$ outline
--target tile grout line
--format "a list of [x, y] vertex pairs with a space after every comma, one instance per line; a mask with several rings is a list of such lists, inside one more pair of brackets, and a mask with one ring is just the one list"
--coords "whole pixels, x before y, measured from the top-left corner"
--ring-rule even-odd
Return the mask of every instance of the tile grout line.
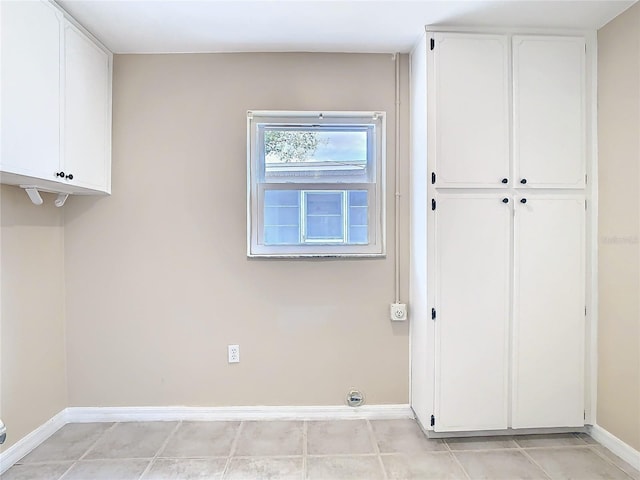
[[445, 445], [447, 450], [453, 459], [455, 464], [457, 464], [460, 469], [461, 469], [467, 480], [471, 480], [470, 474], [468, 473], [460, 461], [455, 454], [455, 453], [451, 448], [446, 439], [442, 439], [442, 440]]
[[526, 449], [516, 442], [518, 446], [518, 451], [524, 456], [528, 459], [528, 461], [539, 468], [549, 480], [552, 480], [553, 478], [549, 472], [548, 472], [527, 452], [526, 453]]
[[224, 469], [220, 478], [224, 478], [227, 474], [230, 466], [231, 460], [235, 453], [243, 427], [245, 422], [241, 420], [238, 426], [236, 433], [232, 442], [231, 446], [225, 465]]
[[[598, 448], [591, 448], [600, 446], [601, 448], [607, 448], [599, 444], [592, 444], [588, 445], [590, 450], [596, 454], [599, 457], [605, 460], [606, 462], [622, 471], [625, 475], [631, 479], [634, 478], [619, 465], [614, 462], [611, 458], [600, 452]], [[630, 467], [635, 470], [633, 466]], [[619, 459], [623, 461], [625, 460]]]
[[370, 440], [373, 444], [374, 450], [380, 467], [383, 473], [383, 479], [388, 480], [388, 475], [384, 466], [384, 463], [382, 459], [381, 453], [373, 427], [369, 419], [365, 419], [368, 427], [369, 434]]
[[161, 452], [165, 449], [169, 442], [176, 432], [181, 426], [183, 422], [179, 420], [177, 424], [173, 429], [156, 452], [156, 453], [150, 461], [145, 469], [138, 478], [138, 480], [143, 479], [145, 475], [149, 472], [153, 465], [155, 461], [159, 456]]
[[79, 458], [75, 460], [65, 472], [60, 476], [58, 480], [64, 480], [65, 476], [81, 461], [94, 449], [97, 444], [107, 433], [116, 428], [118, 423], [114, 422], [110, 427], [104, 430]]
[[303, 421], [302, 434], [302, 442], [303, 440], [302, 449], [302, 476], [303, 480], [307, 479], [308, 469], [307, 464], [308, 458], [307, 460], [308, 450], [308, 421]]

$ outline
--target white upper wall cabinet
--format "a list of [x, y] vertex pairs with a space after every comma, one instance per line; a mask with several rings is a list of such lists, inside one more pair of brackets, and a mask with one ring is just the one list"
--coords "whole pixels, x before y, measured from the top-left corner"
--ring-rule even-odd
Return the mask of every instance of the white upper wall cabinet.
[[516, 182], [519, 186], [553, 188], [583, 188], [585, 184], [585, 56], [585, 39], [580, 37], [513, 36], [513, 139]]
[[69, 24], [65, 29], [65, 71], [64, 150], [64, 170], [73, 174], [78, 186], [107, 192], [110, 188], [110, 83], [109, 56], [105, 51], [98, 47], [75, 27]]
[[435, 122], [437, 126], [435, 141], [435, 171], [438, 187], [499, 187], [509, 180], [509, 47], [507, 37], [498, 35], [473, 35], [450, 33], [435, 33], [433, 45], [433, 55], [429, 56], [430, 64], [427, 69], [434, 71], [433, 92], [428, 92], [435, 105]]
[[111, 141], [111, 72], [112, 54], [83, 32], [55, 4], [45, 1], [24, 2], [0, 2], [2, 23], [1, 44], [2, 147], [0, 161], [0, 180], [4, 183], [30, 187], [45, 191], [75, 194], [110, 193]]
[[63, 16], [52, 5], [42, 2], [1, 2], [1, 113], [2, 124], [1, 133], [1, 170], [29, 176], [38, 176], [43, 172], [54, 173], [58, 168], [60, 160], [60, 135], [61, 81], [60, 62], [61, 48], [60, 33], [62, 29]]

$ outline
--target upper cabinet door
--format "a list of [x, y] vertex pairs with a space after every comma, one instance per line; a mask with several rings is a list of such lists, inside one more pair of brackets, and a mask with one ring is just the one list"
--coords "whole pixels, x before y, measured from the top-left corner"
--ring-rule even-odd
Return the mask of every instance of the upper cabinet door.
[[514, 131], [515, 184], [524, 187], [559, 188], [584, 188], [585, 181], [585, 38], [536, 36], [513, 36]]
[[60, 36], [62, 17], [52, 6], [44, 2], [0, 2], [1, 15], [1, 83], [2, 87], [1, 118], [2, 122], [1, 139], [0, 171], [53, 180], [60, 161], [60, 71], [59, 66], [61, 50]]
[[110, 56], [71, 24], [67, 24], [65, 30], [65, 56], [64, 61], [65, 83], [64, 134], [64, 172], [73, 175], [72, 181], [75, 185], [107, 192], [110, 192], [110, 133], [111, 109]]
[[435, 170], [437, 187], [484, 187], [491, 188], [508, 186], [509, 176], [509, 48], [507, 36], [445, 33], [435, 33], [434, 46], [430, 60], [432, 85], [428, 85], [430, 103], [435, 110]]

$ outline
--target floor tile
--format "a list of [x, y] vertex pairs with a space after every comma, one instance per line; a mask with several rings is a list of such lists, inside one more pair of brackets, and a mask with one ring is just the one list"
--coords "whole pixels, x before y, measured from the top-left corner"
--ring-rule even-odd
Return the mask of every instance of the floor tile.
[[629, 480], [628, 476], [618, 468], [612, 465], [602, 458], [589, 448], [565, 448], [561, 449], [535, 449], [527, 450], [527, 454], [531, 456], [554, 480], [559, 479], [600, 480]]
[[519, 480], [548, 479], [544, 472], [519, 451], [506, 451], [463, 452], [457, 452], [454, 454], [472, 480], [478, 480], [482, 479], [491, 480]]
[[68, 424], [64, 426], [19, 462], [20, 463], [77, 460], [96, 442], [101, 435], [113, 425], [112, 423], [84, 423], [80, 424]]
[[343, 456], [307, 457], [307, 479], [314, 480], [346, 480], [363, 479], [372, 480], [384, 478], [384, 473], [376, 455], [368, 455], [366, 456]]
[[73, 463], [71, 462], [59, 462], [55, 463], [30, 464], [20, 465], [15, 465], [2, 475], [0, 476], [0, 480], [58, 480], [63, 473], [66, 472]]
[[227, 458], [187, 459], [156, 459], [148, 472], [143, 475], [142, 480], [184, 480], [207, 479], [221, 479], [227, 462]]
[[518, 447], [512, 437], [506, 436], [488, 436], [486, 437], [472, 437], [452, 438], [444, 439], [450, 449], [455, 451], [460, 450], [480, 450], [497, 449], [516, 448]]
[[390, 480], [411, 480], [415, 479], [424, 480], [454, 480], [467, 478], [461, 468], [450, 453], [422, 453], [418, 454], [386, 454], [381, 456], [387, 475]]
[[597, 444], [589, 448], [591, 448], [602, 456], [606, 457], [609, 461], [613, 463], [621, 469], [626, 473], [634, 480], [640, 480], [640, 471], [636, 469], [628, 463], [603, 446]]
[[212, 421], [210, 422], [183, 422], [178, 429], [170, 439], [168, 443], [161, 453], [161, 457], [181, 458], [196, 457], [222, 457], [230, 454], [232, 444], [239, 426], [240, 422], [222, 422]]
[[239, 456], [249, 456], [253, 455], [262, 456], [275, 456], [298, 455], [302, 455], [303, 422], [297, 421], [253, 421], [242, 423], [234, 455]]
[[307, 453], [310, 455], [322, 455], [343, 454], [347, 455], [360, 454], [367, 454], [375, 452], [374, 446], [366, 420], [343, 420], [341, 421], [311, 421], [307, 423]]
[[514, 439], [522, 448], [541, 447], [568, 446], [585, 446], [586, 444], [583, 440], [570, 433], [565, 434], [546, 434], [524, 435], [515, 436]]
[[275, 458], [265, 457], [259, 458], [232, 458], [228, 468], [224, 476], [224, 480], [247, 480], [251, 479], [270, 480], [274, 479], [283, 480], [295, 479], [300, 480], [303, 474], [303, 461], [302, 457]]
[[177, 426], [177, 422], [128, 422], [118, 424], [112, 429], [105, 433], [91, 450], [86, 455], [85, 459], [112, 458], [146, 458], [153, 457], [163, 445], [167, 438]]
[[83, 460], [75, 464], [69, 472], [64, 476], [64, 480], [138, 480], [152, 459], [118, 459], [116, 460]]
[[442, 440], [432, 439], [428, 439], [414, 420], [406, 419], [399, 420], [381, 420], [371, 421], [371, 423], [378, 446], [381, 453], [416, 453], [432, 451], [447, 451], [446, 446]]

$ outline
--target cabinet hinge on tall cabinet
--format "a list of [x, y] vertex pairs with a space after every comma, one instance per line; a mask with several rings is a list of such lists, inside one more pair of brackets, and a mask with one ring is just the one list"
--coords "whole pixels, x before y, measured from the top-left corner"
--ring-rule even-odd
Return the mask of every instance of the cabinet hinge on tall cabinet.
[[54, 2], [39, 0], [30, 2], [0, 2], [2, 56], [0, 60], [3, 74], [1, 116], [3, 128], [1, 132], [0, 181], [5, 184], [16, 185], [25, 189], [35, 205], [43, 203], [38, 191], [59, 193], [55, 205], [61, 207], [69, 194], [109, 194], [111, 190], [111, 120], [112, 54]]

